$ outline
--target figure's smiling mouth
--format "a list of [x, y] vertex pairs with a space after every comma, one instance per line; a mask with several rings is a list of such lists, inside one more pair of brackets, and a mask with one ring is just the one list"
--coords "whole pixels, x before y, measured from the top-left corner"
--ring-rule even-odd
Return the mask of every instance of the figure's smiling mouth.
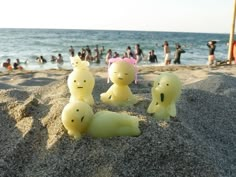
[[119, 77], [119, 78], [117, 79], [122, 80], [124, 79]]
[[164, 102], [164, 93], [162, 93], [160, 94], [161, 102]]
[[76, 87], [79, 88], [84, 88], [82, 87]]

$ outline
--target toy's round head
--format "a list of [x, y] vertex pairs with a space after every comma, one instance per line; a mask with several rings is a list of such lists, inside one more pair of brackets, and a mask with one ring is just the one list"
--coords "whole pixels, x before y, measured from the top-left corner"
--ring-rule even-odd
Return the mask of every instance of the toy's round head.
[[155, 96], [158, 103], [156, 104], [160, 104], [166, 106], [173, 102], [174, 100], [175, 102], [180, 95], [181, 93], [181, 83], [178, 77], [172, 73], [166, 73], [168, 72], [164, 73], [163, 73], [156, 78], [154, 82], [153, 89], [152, 87], [153, 96]]
[[90, 71], [84, 70], [75, 70], [70, 73], [67, 81], [68, 87], [70, 91], [70, 93], [74, 96], [75, 96], [79, 94], [80, 96], [83, 95], [91, 94], [93, 90], [95, 84], [95, 80], [94, 77]]
[[118, 85], [128, 85], [134, 81], [135, 77], [135, 69], [133, 65], [127, 62], [123, 61], [119, 61], [112, 63], [112, 64], [109, 69], [109, 76], [112, 82]]
[[70, 58], [71, 64], [74, 70], [75, 69], [87, 69], [88, 71], [89, 64], [90, 63], [86, 61], [82, 61], [79, 56], [74, 56], [76, 57], [72, 57]]
[[68, 131], [76, 133], [77, 132], [81, 133], [85, 132], [92, 118], [93, 114], [92, 108], [86, 103], [85, 102], [75, 101], [76, 102], [71, 102], [67, 104], [64, 108], [62, 112], [62, 122], [64, 126]]

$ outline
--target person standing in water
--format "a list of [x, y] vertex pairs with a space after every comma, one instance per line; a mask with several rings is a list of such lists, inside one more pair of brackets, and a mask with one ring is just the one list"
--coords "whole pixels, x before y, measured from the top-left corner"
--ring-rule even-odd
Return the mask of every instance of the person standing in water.
[[105, 59], [105, 63], [108, 64], [109, 64], [109, 59], [113, 58], [112, 57], [112, 50], [110, 48], [107, 52]]
[[135, 47], [135, 57], [137, 61], [138, 64], [140, 61], [142, 61], [142, 60], [144, 56], [142, 49], [140, 48], [140, 44], [136, 44]]
[[70, 46], [69, 52], [72, 58], [73, 56], [74, 58], [75, 52], [73, 46]]
[[148, 58], [149, 62], [154, 63], [158, 63], [157, 57], [154, 52], [154, 50], [151, 50], [149, 53], [149, 54]]
[[207, 44], [207, 45], [209, 49], [208, 61], [208, 65], [210, 65], [214, 64], [215, 60], [215, 55], [214, 54], [216, 46], [215, 45], [216, 41], [209, 41]]
[[165, 65], [167, 65], [171, 64], [171, 59], [170, 55], [171, 51], [169, 47], [169, 45], [167, 41], [165, 41], [163, 45], [161, 46], [163, 46], [164, 54], [164, 61]]
[[130, 46], [127, 46], [126, 50], [127, 58], [134, 58], [134, 54]]
[[62, 56], [59, 52], [58, 57], [56, 60], [57, 63], [59, 64], [63, 64], [64, 61]]
[[180, 57], [181, 57], [181, 53], [185, 53], [185, 52], [181, 47], [181, 45], [177, 43], [176, 46], [176, 50], [174, 56], [174, 64], [181, 64]]

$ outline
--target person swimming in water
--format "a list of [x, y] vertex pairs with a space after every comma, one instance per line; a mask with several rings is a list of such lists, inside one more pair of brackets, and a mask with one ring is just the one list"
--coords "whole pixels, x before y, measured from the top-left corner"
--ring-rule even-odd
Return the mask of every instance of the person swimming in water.
[[2, 67], [7, 68], [11, 66], [11, 59], [9, 58], [4, 62], [2, 63]]
[[47, 60], [42, 56], [38, 57], [36, 59], [37, 62], [42, 64], [47, 62]]

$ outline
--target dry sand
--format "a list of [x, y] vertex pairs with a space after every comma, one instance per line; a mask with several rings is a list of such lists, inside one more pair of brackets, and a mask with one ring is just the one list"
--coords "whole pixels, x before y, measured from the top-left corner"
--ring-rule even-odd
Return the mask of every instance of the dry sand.
[[[130, 87], [133, 93], [139, 98], [139, 102], [134, 106], [124, 108], [108, 106], [100, 102], [99, 97], [100, 93], [104, 92], [112, 85], [106, 83], [106, 68], [92, 69], [96, 79], [96, 83], [93, 94], [96, 103], [93, 107], [94, 112], [105, 110], [128, 113], [139, 117], [142, 134], [137, 137], [117, 137], [105, 139], [95, 139], [85, 135], [81, 140], [75, 140], [68, 136], [61, 122], [61, 113], [63, 108], [68, 102], [70, 96], [66, 82], [68, 75], [71, 71], [59, 70], [33, 71], [17, 71], [0, 73], [0, 177], [21, 177], [74, 177], [163, 177], [184, 176], [189, 177], [193, 176], [200, 177], [232, 177], [236, 176], [236, 66], [219, 66], [210, 70], [205, 66], [199, 66], [139, 67], [139, 80], [137, 85], [131, 83]], [[168, 123], [158, 122], [150, 115], [146, 111], [151, 99], [150, 91], [153, 79], [163, 71], [169, 71], [174, 73], [181, 79], [183, 86], [181, 98], [177, 103], [177, 117], [172, 119]]]

